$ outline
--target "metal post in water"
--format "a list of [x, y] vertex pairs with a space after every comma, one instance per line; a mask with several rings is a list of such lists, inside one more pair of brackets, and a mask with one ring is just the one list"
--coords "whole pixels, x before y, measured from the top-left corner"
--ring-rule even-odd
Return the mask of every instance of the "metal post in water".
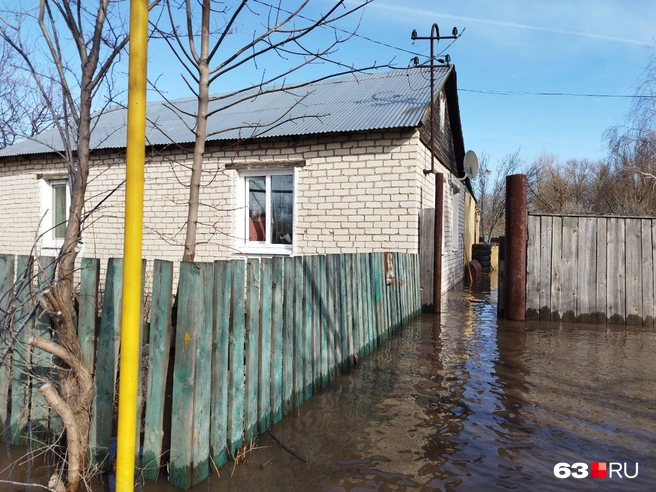
[[518, 174], [506, 177], [506, 218], [505, 226], [506, 242], [505, 246], [504, 305], [505, 318], [514, 321], [524, 321], [526, 308], [526, 254], [527, 232], [527, 204], [526, 200], [527, 180], [526, 175]]

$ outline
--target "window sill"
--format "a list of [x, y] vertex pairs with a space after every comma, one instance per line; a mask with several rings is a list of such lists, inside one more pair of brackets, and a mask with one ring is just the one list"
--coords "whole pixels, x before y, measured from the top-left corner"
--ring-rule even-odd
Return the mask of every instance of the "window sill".
[[41, 249], [41, 256], [57, 256], [59, 253], [63, 244], [63, 240], [55, 242], [50, 242], [47, 244], [42, 244]]
[[234, 254], [237, 256], [291, 256], [293, 252], [293, 246], [284, 246], [280, 245], [278, 246], [241, 246], [239, 249], [239, 253]]

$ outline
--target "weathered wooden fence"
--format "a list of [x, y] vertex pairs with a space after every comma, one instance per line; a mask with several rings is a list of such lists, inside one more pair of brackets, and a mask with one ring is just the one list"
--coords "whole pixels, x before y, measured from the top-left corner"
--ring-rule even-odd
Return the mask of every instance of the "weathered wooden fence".
[[656, 218], [574, 216], [570, 215], [528, 215], [528, 231], [526, 293], [527, 319], [577, 322], [623, 324], [654, 326], [656, 314], [655, 298], [656, 286]]
[[[154, 261], [148, 339], [148, 367], [144, 402], [139, 402], [139, 434], [143, 436], [143, 457], [135, 457], [147, 479], [156, 479], [162, 463], [162, 456], [169, 450], [169, 479], [175, 485], [185, 489], [209, 477], [210, 461], [219, 467], [238, 454], [240, 449], [373, 349], [421, 311], [418, 255], [395, 253], [373, 253], [188, 263], [180, 264], [177, 313], [172, 315], [173, 263], [159, 260]], [[84, 361], [96, 377], [89, 455], [96, 461], [106, 460], [115, 428], [115, 393], [119, 355], [122, 260], [108, 260], [101, 315], [98, 321], [99, 260], [83, 259], [81, 263], [78, 329]], [[45, 357], [31, 352], [25, 341], [33, 330], [50, 337], [49, 321], [42, 316], [28, 320], [16, 313], [13, 327], [22, 341], [13, 348], [13, 366], [9, 358], [0, 374], [0, 416], [6, 423], [8, 407], [11, 414], [9, 429], [14, 443], [23, 444], [43, 437], [44, 432], [61, 433], [61, 424], [54, 414], [50, 416], [35, 392], [40, 379], [38, 371], [52, 371], [50, 361], [37, 362]], [[14, 257], [0, 254], [0, 293], [14, 292], [19, 295], [30, 283], [30, 257], [18, 258], [19, 283], [14, 283]], [[167, 374], [172, 373], [172, 395], [167, 412]], [[6, 310], [9, 296], [0, 296], [0, 308]], [[166, 449], [164, 434], [170, 435], [170, 449]]]

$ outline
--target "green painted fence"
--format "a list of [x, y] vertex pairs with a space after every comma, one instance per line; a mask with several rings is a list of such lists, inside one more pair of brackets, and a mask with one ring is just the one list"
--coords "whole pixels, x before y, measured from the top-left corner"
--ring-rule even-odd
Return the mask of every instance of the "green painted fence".
[[[177, 310], [173, 313], [173, 263], [157, 260], [153, 263], [148, 348], [148, 371], [143, 381], [145, 400], [138, 410], [143, 432], [143, 456], [136, 463], [145, 478], [155, 480], [168, 454], [169, 480], [179, 488], [188, 488], [208, 477], [211, 468], [221, 466], [259, 435], [361, 359], [421, 311], [418, 255], [398, 253], [354, 254], [219, 261], [212, 263], [184, 263], [180, 264]], [[96, 378], [89, 448], [91, 460], [106, 461], [115, 429], [117, 362], [119, 351], [122, 260], [110, 259], [107, 266], [104, 289], [99, 286], [99, 260], [82, 259], [79, 275], [79, 303], [78, 330], [84, 362]], [[39, 315], [37, 323], [24, 317], [30, 306], [29, 302], [13, 316], [21, 343], [14, 348], [0, 372], [0, 414], [15, 444], [42, 443], [46, 436], [62, 432], [57, 418], [45, 412], [36, 392], [39, 380], [47, 375], [47, 357], [32, 352], [24, 342], [32, 331], [49, 335], [48, 317]], [[7, 310], [13, 294], [19, 297], [37, 292], [30, 302], [38, 303], [38, 292], [51, 268], [36, 268], [29, 257], [18, 257], [0, 254], [0, 307]], [[104, 292], [102, 309], [98, 304], [100, 289]]]

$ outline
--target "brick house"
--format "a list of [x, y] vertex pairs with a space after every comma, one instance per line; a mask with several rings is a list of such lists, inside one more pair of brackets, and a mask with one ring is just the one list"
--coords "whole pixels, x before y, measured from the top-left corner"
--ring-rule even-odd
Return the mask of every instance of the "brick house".
[[[431, 167], [429, 148], [429, 89], [427, 68], [416, 68], [355, 75], [315, 83], [290, 91], [261, 95], [241, 95], [241, 100], [223, 99], [212, 103], [210, 110], [224, 108], [209, 118], [201, 197], [196, 261], [204, 261], [246, 255], [305, 255], [373, 251], [393, 251], [417, 253], [434, 239], [420, 235], [419, 219], [425, 211], [433, 209], [435, 176], [423, 172]], [[54, 254], [61, 243], [62, 228], [68, 209], [68, 180], [66, 169], [56, 150], [62, 148], [56, 130], [0, 150], [0, 179], [4, 192], [0, 197], [1, 222], [0, 253], [26, 254], [40, 232], [39, 248], [42, 255]], [[174, 113], [168, 103], [156, 102], [148, 104], [147, 157], [145, 181], [144, 257], [177, 260], [182, 258], [188, 189], [194, 137], [189, 119]], [[441, 67], [436, 70], [435, 151], [438, 172], [445, 174], [443, 230], [443, 291], [452, 287], [463, 279], [464, 252], [475, 238], [475, 207], [470, 184], [463, 171], [464, 145], [460, 121], [454, 67]], [[125, 161], [125, 109], [113, 108], [99, 115], [92, 137], [92, 167], [87, 194], [87, 211], [98, 207], [83, 234], [82, 256], [106, 258], [122, 255], [122, 238]], [[174, 101], [177, 108], [193, 113], [197, 104], [194, 98]]]

